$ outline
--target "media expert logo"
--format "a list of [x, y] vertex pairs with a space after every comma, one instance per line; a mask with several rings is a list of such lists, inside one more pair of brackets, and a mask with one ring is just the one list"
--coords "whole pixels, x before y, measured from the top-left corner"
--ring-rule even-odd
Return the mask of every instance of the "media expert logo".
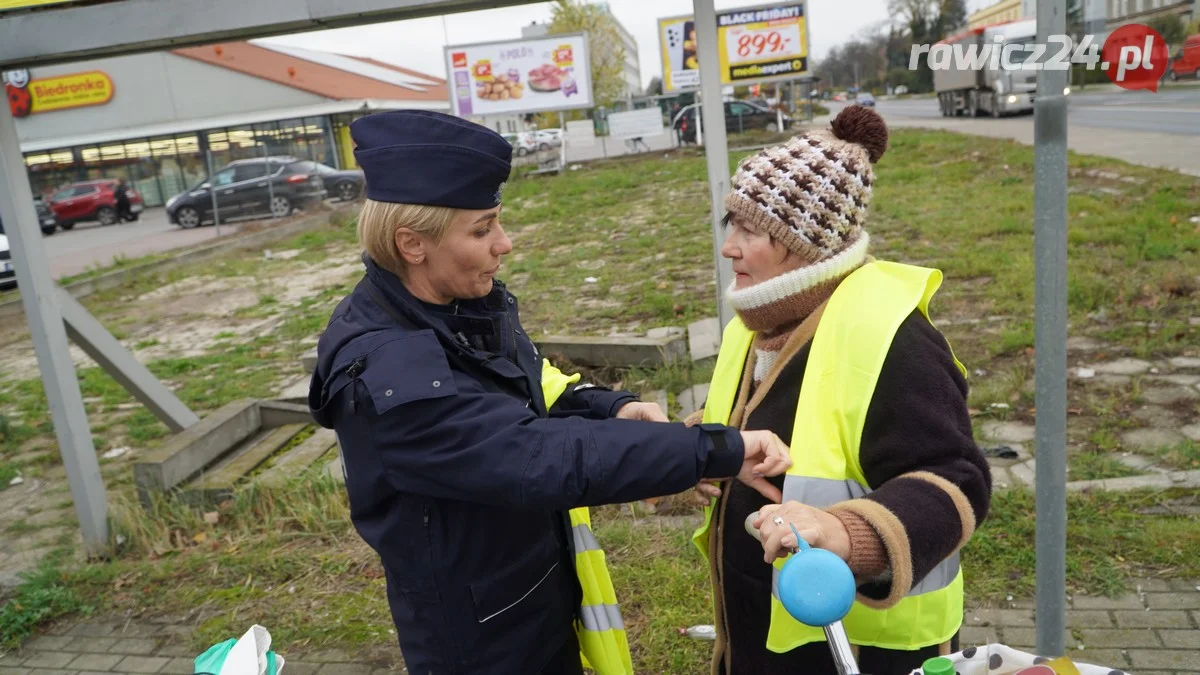
[[467, 56], [466, 52], [454, 52], [452, 55], [452, 67], [457, 68], [467, 68]]
[[1093, 35], [1085, 35], [1073, 51], [1074, 40], [1067, 35], [1052, 35], [1047, 38], [1048, 44], [1031, 44], [1019, 42], [1004, 42], [1003, 36], [996, 36], [991, 43], [956, 41], [927, 45], [913, 45], [910, 55], [909, 70], [917, 70], [921, 56], [926, 55], [930, 70], [1006, 70], [1011, 71], [1068, 70], [1072, 64], [1081, 64], [1088, 70], [1102, 69], [1112, 82], [1126, 89], [1149, 89], [1155, 92], [1167, 66], [1168, 46], [1157, 30], [1141, 24], [1130, 24], [1114, 30], [1100, 48]]

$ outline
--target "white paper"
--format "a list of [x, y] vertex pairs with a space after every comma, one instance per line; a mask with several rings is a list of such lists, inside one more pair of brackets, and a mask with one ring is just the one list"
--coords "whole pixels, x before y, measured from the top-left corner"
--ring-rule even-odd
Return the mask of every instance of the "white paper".
[[[259, 625], [253, 625], [238, 641], [230, 651], [226, 658], [218, 675], [267, 675], [267, 654], [270, 650], [271, 638], [267, 629]], [[280, 656], [276, 654], [276, 673], [282, 673], [284, 660]]]

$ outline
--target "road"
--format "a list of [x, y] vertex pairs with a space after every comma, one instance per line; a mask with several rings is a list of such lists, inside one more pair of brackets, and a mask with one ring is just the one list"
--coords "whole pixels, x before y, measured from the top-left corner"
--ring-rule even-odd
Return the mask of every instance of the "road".
[[[111, 265], [118, 258], [132, 258], [197, 244], [215, 239], [217, 235], [216, 228], [208, 226], [185, 230], [168, 222], [164, 208], [153, 208], [144, 212], [138, 221], [105, 227], [95, 223], [77, 223], [72, 231], [60, 231], [43, 239], [51, 266], [51, 273], [54, 278], [75, 275], [94, 267]], [[220, 229], [223, 236], [235, 233], [240, 224], [222, 225]]]
[[[209, 225], [186, 230], [169, 222], [164, 208], [151, 208], [142, 213], [138, 221], [105, 227], [95, 223], [77, 223], [71, 231], [60, 231], [43, 238], [53, 278], [76, 275], [91, 268], [108, 266], [122, 258], [135, 258], [212, 241], [218, 238], [217, 228]], [[227, 220], [223, 218], [219, 234], [224, 237], [237, 233], [243, 226], [261, 220], [260, 215]], [[337, 207], [341, 202], [327, 199], [326, 204]]]
[[[1069, 124], [1120, 130], [1193, 135], [1200, 135], [1200, 86], [1188, 83], [1160, 89], [1157, 93], [1144, 91], [1124, 91], [1074, 92], [1069, 97]], [[878, 105], [882, 114], [922, 119], [942, 119], [935, 100], [930, 98], [880, 101]], [[1016, 122], [1022, 120], [1029, 121], [1033, 118], [1029, 114], [1005, 119]]]
[[[1174, 169], [1200, 177], [1200, 86], [1188, 83], [1169, 86], [1156, 92], [1105, 89], [1070, 94], [1068, 109], [1068, 147], [1077, 152], [1112, 157], [1136, 164]], [[998, 119], [986, 118], [942, 118], [934, 98], [878, 101], [878, 109], [890, 126], [946, 129], [972, 134], [1011, 139], [1028, 144], [1033, 144], [1033, 117], [1029, 114]], [[835, 115], [845, 104], [835, 104], [830, 107]]]

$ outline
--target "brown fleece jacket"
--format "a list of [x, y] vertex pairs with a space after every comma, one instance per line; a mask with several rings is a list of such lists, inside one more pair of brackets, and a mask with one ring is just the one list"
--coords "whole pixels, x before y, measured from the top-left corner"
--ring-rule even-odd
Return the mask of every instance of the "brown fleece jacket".
[[[974, 442], [966, 404], [967, 384], [956, 368], [944, 337], [918, 311], [909, 316], [898, 330], [883, 365], [865, 421], [859, 459], [872, 493], [828, 508], [847, 524], [856, 541], [873, 541], [856, 530], [866, 523], [880, 539], [886, 552], [886, 565], [878, 566], [858, 559], [859, 600], [873, 607], [888, 607], [900, 600], [934, 567], [961, 547], [986, 516], [990, 501], [991, 476], [985, 459]], [[768, 653], [764, 646], [769, 622], [771, 567], [763, 563], [761, 545], [742, 531], [745, 517], [768, 503], [758, 492], [731, 480], [720, 503], [715, 538], [718, 617], [721, 636], [717, 651], [717, 672], [786, 673], [828, 650], [823, 644], [809, 645], [782, 655]], [[768, 429], [785, 439], [791, 436], [797, 402], [809, 352], [810, 330], [804, 344], [790, 357], [786, 348], [764, 384], [767, 392], [756, 392], [743, 429]], [[886, 670], [920, 667], [893, 661], [902, 654], [917, 658], [923, 653], [889, 653], [880, 665]], [[783, 476], [774, 480], [781, 489]]]

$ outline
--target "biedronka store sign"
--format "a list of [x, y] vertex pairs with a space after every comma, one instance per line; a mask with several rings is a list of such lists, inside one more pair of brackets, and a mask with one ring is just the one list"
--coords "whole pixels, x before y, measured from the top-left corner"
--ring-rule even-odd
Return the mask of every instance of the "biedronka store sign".
[[104, 104], [112, 100], [114, 88], [112, 80], [105, 72], [93, 71], [45, 78], [31, 79], [27, 70], [6, 71], [3, 75], [6, 97], [13, 116], [19, 118], [34, 114]]

